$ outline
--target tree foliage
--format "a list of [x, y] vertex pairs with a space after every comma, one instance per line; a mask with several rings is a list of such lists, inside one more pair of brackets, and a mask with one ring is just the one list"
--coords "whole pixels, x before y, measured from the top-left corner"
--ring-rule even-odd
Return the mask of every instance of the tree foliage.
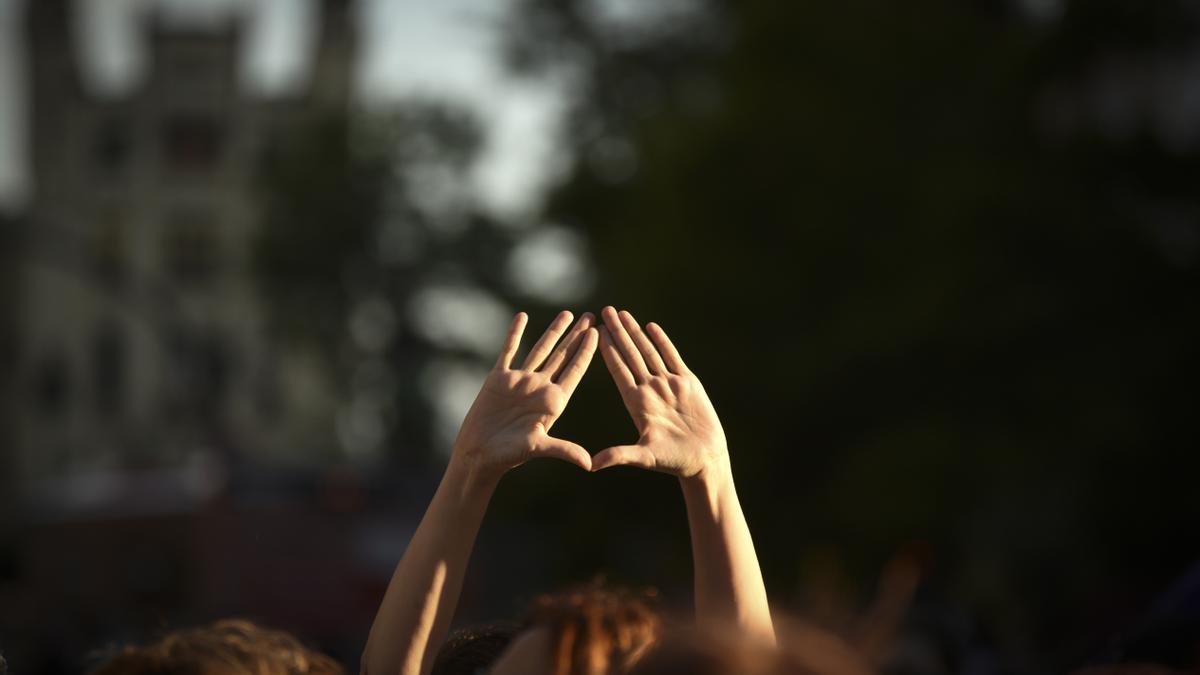
[[[666, 326], [712, 394], [730, 435], [734, 460], [774, 596], [808, 608], [830, 577], [812, 573], [815, 560], [835, 559], [850, 603], [866, 601], [879, 566], [897, 550], [916, 547], [930, 555], [925, 602], [967, 610], [977, 629], [1021, 667], [1069, 666], [1141, 611], [1194, 554], [1200, 503], [1191, 496], [1198, 463], [1192, 448], [1200, 321], [1194, 307], [1200, 279], [1200, 114], [1184, 92], [1199, 45], [1195, 3], [1069, 2], [1058, 16], [1031, 17], [1005, 2], [668, 3], [683, 13], [622, 24], [604, 20], [589, 1], [527, 0], [515, 14], [509, 42], [512, 65], [532, 77], [567, 71], [578, 89], [566, 138], [576, 160], [570, 179], [549, 198], [548, 215], [587, 232], [601, 275], [595, 304], [613, 303]], [[614, 548], [635, 536], [626, 526], [674, 528], [673, 494], [629, 475], [617, 500], [597, 496], [622, 525], [596, 525]], [[597, 448], [626, 441], [615, 398], [586, 385], [580, 396], [613, 413], [582, 413], [573, 422], [584, 445]], [[594, 502], [555, 516], [564, 529], [595, 512]], [[582, 568], [603, 554], [598, 544], [576, 559]], [[685, 575], [686, 551], [663, 554]]]

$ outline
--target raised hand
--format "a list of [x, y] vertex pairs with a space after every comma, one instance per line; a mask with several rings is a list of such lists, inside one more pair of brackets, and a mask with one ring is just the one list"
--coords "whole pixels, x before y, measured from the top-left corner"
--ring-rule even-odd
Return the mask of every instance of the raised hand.
[[661, 327], [651, 322], [644, 332], [630, 313], [607, 307], [602, 311], [605, 326], [601, 329], [600, 351], [640, 434], [637, 444], [607, 448], [592, 458], [593, 471], [617, 465], [631, 465], [678, 475], [687, 510], [692, 542], [697, 620], [721, 631], [731, 625], [766, 642], [774, 643], [774, 631], [766, 592], [750, 532], [735, 489], [724, 432], [712, 404], [696, 376], [692, 374]]
[[591, 361], [598, 339], [591, 314], [584, 314], [563, 341], [558, 341], [573, 318], [569, 312], [561, 312], [519, 368], [512, 365], [528, 318], [521, 312], [514, 319], [504, 348], [463, 422], [446, 473], [394, 573], [374, 621], [362, 659], [361, 672], [374, 674], [430, 675], [437, 650], [447, 635], [475, 538], [492, 495], [503, 473], [533, 457], [556, 457], [589, 470], [591, 458], [581, 446], [548, 435]]
[[729, 462], [725, 436], [717, 415], [699, 380], [687, 367], [663, 329], [655, 323], [649, 323], [644, 332], [630, 313], [606, 307], [602, 312], [604, 323], [600, 336], [600, 352], [640, 435], [637, 444], [612, 447], [604, 450], [591, 459], [593, 471], [619, 465], [633, 465], [687, 478], [714, 471], [727, 471]]
[[562, 412], [591, 361], [597, 345], [597, 330], [592, 325], [594, 317], [586, 312], [561, 342], [560, 338], [572, 319], [572, 313], [565, 311], [558, 315], [532, 349], [522, 365], [516, 368], [513, 363], [527, 320], [527, 314], [518, 313], [514, 319], [503, 350], [465, 418], [455, 443], [452, 462], [457, 460], [482, 475], [496, 476], [533, 458], [551, 457], [570, 462], [588, 471], [592, 466], [590, 454], [576, 443], [550, 436], [549, 431]]

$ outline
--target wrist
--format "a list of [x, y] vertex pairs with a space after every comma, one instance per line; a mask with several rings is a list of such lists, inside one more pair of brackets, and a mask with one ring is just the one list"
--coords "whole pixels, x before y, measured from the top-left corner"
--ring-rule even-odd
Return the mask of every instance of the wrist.
[[466, 500], [480, 498], [489, 499], [496, 488], [504, 471], [481, 465], [480, 463], [471, 461], [456, 451], [452, 456], [442, 479], [442, 484], [452, 489], [453, 493]]
[[697, 451], [696, 456], [702, 459], [699, 463], [699, 469], [690, 475], [680, 477], [680, 481], [711, 487], [716, 487], [733, 483], [732, 471], [729, 454], [724, 442], [707, 446], [712, 449]]
[[680, 476], [679, 481], [686, 500], [702, 500], [708, 503], [715, 511], [726, 498], [735, 494], [735, 490], [731, 467], [726, 454], [721, 459], [710, 463], [698, 472], [690, 476]]

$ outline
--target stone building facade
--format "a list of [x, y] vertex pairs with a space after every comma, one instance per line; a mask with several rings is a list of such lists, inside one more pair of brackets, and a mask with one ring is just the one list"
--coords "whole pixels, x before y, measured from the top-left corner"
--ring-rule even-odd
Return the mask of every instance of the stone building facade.
[[[322, 0], [315, 55], [302, 93], [268, 100], [245, 87], [238, 71], [245, 27], [236, 15], [216, 26], [180, 27], [152, 14], [143, 29], [149, 46], [149, 72], [131, 92], [113, 100], [91, 95], [82, 81], [68, 0], [28, 2], [27, 31], [33, 198], [15, 233], [19, 252], [12, 306], [13, 377], [11, 381], [10, 482], [36, 491], [38, 485], [76, 475], [119, 475], [132, 469], [174, 470], [182, 491], [203, 489], [213, 470], [240, 455], [284, 447], [303, 453], [312, 442], [332, 394], [302, 355], [273, 347], [252, 266], [259, 200], [258, 171], [266, 155], [305, 117], [347, 108], [356, 44], [350, 1]], [[60, 495], [89, 493], [83, 488], [57, 491]]]

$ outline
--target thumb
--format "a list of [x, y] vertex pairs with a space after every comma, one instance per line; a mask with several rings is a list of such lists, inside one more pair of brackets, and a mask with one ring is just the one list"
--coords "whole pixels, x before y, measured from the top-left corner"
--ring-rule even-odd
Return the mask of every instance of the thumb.
[[625, 465], [634, 466], [645, 469], [654, 469], [656, 465], [655, 457], [646, 447], [639, 445], [627, 445], [610, 447], [600, 452], [592, 458], [592, 471], [597, 471], [614, 466]]
[[592, 459], [589, 453], [581, 446], [572, 442], [546, 435], [539, 444], [532, 451], [532, 457], [536, 458], [543, 457], [548, 457], [562, 460], [575, 465], [586, 471], [590, 471], [592, 467]]

